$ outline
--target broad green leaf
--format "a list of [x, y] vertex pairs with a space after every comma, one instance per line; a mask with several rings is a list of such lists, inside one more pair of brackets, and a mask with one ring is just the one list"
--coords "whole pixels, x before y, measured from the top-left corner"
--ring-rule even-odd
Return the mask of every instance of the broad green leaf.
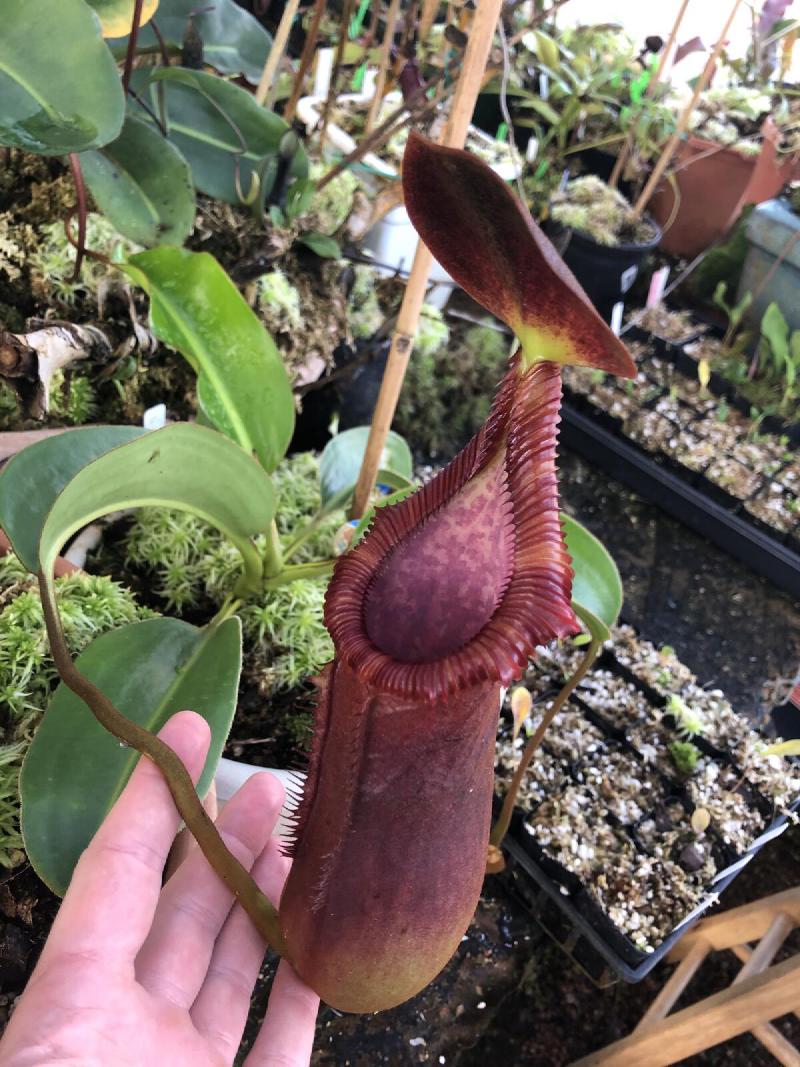
[[[250, 193], [254, 182], [259, 181], [262, 199], [269, 183], [264, 175], [268, 162], [276, 156], [281, 139], [289, 128], [282, 118], [258, 105], [252, 94], [239, 86], [211, 74], [177, 67], [169, 67], [156, 70], [144, 86], [142, 73], [136, 80], [137, 92], [148, 93], [154, 111], [158, 109], [157, 88], [160, 83], [165, 90], [169, 137], [189, 163], [196, 188], [207, 195], [236, 205]], [[289, 170], [292, 177], [305, 178], [308, 172], [308, 162], [304, 151], [299, 149]], [[137, 116], [149, 121], [147, 112], [133, 104]]]
[[128, 114], [119, 138], [101, 149], [82, 154], [81, 163], [86, 183], [98, 207], [108, 218], [119, 233], [141, 245], [181, 244], [192, 230], [195, 213], [195, 199], [189, 165], [177, 149], [149, 124]]
[[111, 449], [140, 437], [146, 431], [137, 427], [115, 426], [95, 426], [77, 429], [45, 438], [14, 456], [0, 473], [0, 524], [11, 541], [15, 552], [25, 566], [33, 573], [38, 569], [40, 534], [48, 513], [57, 496], [81, 469]]
[[0, 143], [43, 155], [57, 155], [97, 148], [112, 140], [119, 134], [124, 114], [124, 97], [115, 63], [102, 38], [98, 18], [83, 0], [36, 0], [35, 11], [29, 0], [4, 0], [0, 14]]
[[333, 238], [318, 232], [311, 231], [302, 235], [298, 238], [299, 242], [307, 247], [317, 255], [323, 258], [338, 258], [341, 254], [341, 249], [339, 243]]
[[[136, 0], [86, 0], [95, 11], [101, 23], [103, 37], [110, 38], [129, 35], [136, 4]], [[152, 17], [159, 5], [159, 0], [144, 0], [142, 7], [139, 24], [140, 31]]]
[[621, 608], [623, 596], [621, 580], [615, 563], [601, 542], [582, 525], [572, 518], [562, 513], [561, 518], [568, 551], [572, 559], [574, 574], [572, 594], [573, 606], [585, 621], [588, 614], [607, 629], [606, 636], [617, 619]]
[[[234, 617], [217, 626], [201, 629], [175, 619], [159, 618], [133, 623], [96, 638], [76, 660], [78, 671], [100, 688], [127, 718], [156, 733], [172, 714], [185, 709], [195, 710], [208, 721], [213, 739], [198, 790], [202, 797], [209, 788], [229, 730], [236, 704], [241, 658], [240, 621]], [[36, 872], [54, 892], [64, 895], [76, 862], [125, 785], [139, 757], [137, 751], [123, 746], [96, 721], [85, 704], [62, 683], [57, 689], [26, 756], [21, 777], [22, 827], [26, 850]]]
[[[336, 435], [325, 447], [320, 460], [320, 490], [322, 505], [325, 510], [332, 510], [343, 505], [349, 498], [357, 482], [369, 433], [369, 426], [363, 426], [346, 430]], [[409, 447], [403, 438], [391, 430], [381, 455], [378, 482], [386, 484], [395, 489], [403, 489], [410, 485], [413, 473], [413, 461]]]
[[[158, 27], [168, 47], [177, 50], [181, 49], [190, 17], [203, 42], [203, 57], [205, 62], [223, 74], [242, 75], [255, 86], [258, 82], [272, 43], [270, 35], [255, 18], [232, 0], [214, 0], [213, 5], [200, 3], [195, 0], [161, 0], [158, 12]], [[137, 48], [156, 51], [158, 44], [152, 29], [148, 25], [138, 34]], [[127, 45], [127, 36], [109, 42], [119, 59], [124, 55]]]
[[151, 326], [158, 337], [184, 355], [198, 375], [198, 399], [205, 416], [221, 431], [239, 443], [249, 453], [254, 453], [267, 471], [273, 471], [286, 452], [294, 429], [294, 401], [284, 364], [269, 334], [217, 261], [210, 255], [167, 246], [132, 256], [122, 268], [151, 295]]
[[112, 450], [81, 469], [57, 497], [42, 528], [40, 543], [40, 568], [52, 586], [53, 564], [62, 546], [77, 531], [95, 519], [110, 512], [143, 506], [163, 506], [191, 512], [220, 529], [235, 545], [243, 557], [247, 588], [258, 588], [263, 562], [251, 538], [268, 527], [274, 515], [275, 503], [271, 479], [248, 454], [218, 432], [194, 424], [178, 423], [147, 434]]

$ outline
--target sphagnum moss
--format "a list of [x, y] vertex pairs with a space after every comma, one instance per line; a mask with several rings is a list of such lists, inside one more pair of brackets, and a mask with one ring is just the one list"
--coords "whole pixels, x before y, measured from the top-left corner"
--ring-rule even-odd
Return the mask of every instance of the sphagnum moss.
[[[220, 606], [237, 579], [242, 564], [237, 550], [216, 529], [185, 513], [159, 508], [139, 510], [127, 535], [125, 547], [126, 558], [147, 570], [154, 592], [170, 611]], [[265, 693], [290, 688], [319, 671], [332, 656], [332, 646], [322, 618], [326, 581], [302, 579], [246, 602], [237, 612], [242, 620], [247, 671]], [[276, 520], [285, 548], [297, 532], [308, 523], [319, 505], [318, 461], [305, 452], [282, 463], [273, 476], [278, 504]], [[345, 519], [341, 510], [325, 519], [292, 558], [293, 564], [330, 557], [335, 532]], [[263, 551], [264, 539], [256, 539]]]

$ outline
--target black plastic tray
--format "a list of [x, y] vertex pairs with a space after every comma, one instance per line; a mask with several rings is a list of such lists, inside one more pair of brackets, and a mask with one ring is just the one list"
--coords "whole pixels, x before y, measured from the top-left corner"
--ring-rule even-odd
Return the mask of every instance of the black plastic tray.
[[800, 548], [790, 539], [783, 543], [756, 523], [733, 511], [722, 496], [712, 498], [698, 486], [690, 483], [688, 470], [685, 477], [678, 463], [662, 463], [617, 431], [610, 416], [594, 418], [578, 410], [566, 399], [562, 405], [560, 438], [563, 444], [584, 456], [595, 466], [599, 467], [734, 556], [793, 596], [800, 596]]
[[[703, 323], [696, 330], [679, 341], [671, 341], [633, 325], [625, 332], [624, 339], [640, 341], [651, 346], [657, 355], [673, 364], [682, 374], [692, 379], [697, 377], [698, 362], [685, 351], [685, 346], [704, 336], [722, 337], [722, 331]], [[708, 384], [709, 391], [729, 402], [731, 406], [745, 416], [750, 416], [753, 404], [738, 391], [735, 384], [716, 372], [711, 372]], [[778, 436], [786, 436], [793, 447], [800, 447], [800, 421], [791, 422], [774, 415], [766, 415], [761, 421], [760, 426], [763, 431]]]
[[[507, 858], [506, 879], [512, 891], [549, 935], [563, 948], [598, 986], [607, 986], [619, 979], [634, 983], [645, 977], [702, 914], [715, 904], [733, 879], [767, 842], [785, 831], [790, 817], [783, 813], [772, 819], [742, 854], [738, 855], [715, 834], [709, 839], [718, 865], [718, 872], [709, 884], [702, 902], [682, 920], [654, 951], [646, 952], [635, 945], [612, 921], [579, 878], [546, 853], [532, 834], [525, 829], [525, 814], [516, 808], [503, 847]], [[667, 699], [631, 672], [607, 649], [597, 662], [598, 668], [607, 669], [642, 692], [652, 706], [663, 707]], [[582, 703], [578, 689], [569, 702], [604, 732], [612, 745], [635, 753], [624, 732]], [[709, 757], [740, 769], [732, 755], [697, 737], [695, 741]], [[691, 803], [680, 781], [658, 774], [669, 794], [685, 804]], [[772, 803], [754, 789], [750, 789], [750, 803], [768, 819], [773, 810]], [[609, 822], [631, 836], [637, 848], [647, 851], [635, 835], [635, 826], [622, 827], [609, 812]], [[495, 815], [502, 801], [495, 797]], [[800, 796], [790, 810], [800, 807]]]

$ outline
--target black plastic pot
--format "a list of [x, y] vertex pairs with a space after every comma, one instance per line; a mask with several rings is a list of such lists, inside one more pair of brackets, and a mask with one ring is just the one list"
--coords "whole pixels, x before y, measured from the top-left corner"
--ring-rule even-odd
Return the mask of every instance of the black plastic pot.
[[599, 244], [586, 234], [579, 231], [567, 230], [552, 221], [545, 224], [545, 230], [605, 321], [610, 321], [614, 306], [622, 301], [638, 276], [640, 267], [651, 250], [657, 246], [661, 238], [661, 229], [649, 217], [645, 220], [652, 225], [654, 232], [652, 239], [644, 244], [627, 244], [613, 247]]

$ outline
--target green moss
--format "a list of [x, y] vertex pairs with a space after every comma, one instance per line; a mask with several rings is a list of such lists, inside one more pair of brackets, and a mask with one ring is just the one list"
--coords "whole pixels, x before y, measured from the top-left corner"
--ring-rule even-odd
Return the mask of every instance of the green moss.
[[[99, 284], [105, 280], [116, 282], [120, 280], [119, 272], [113, 267], [92, 259], [85, 259], [78, 281], [71, 281], [75, 263], [75, 250], [66, 237], [63, 221], [58, 221], [42, 225], [38, 245], [28, 258], [34, 287], [43, 298], [56, 300], [64, 304], [73, 305], [79, 297], [92, 297], [96, 302]], [[90, 212], [87, 217], [86, 247], [111, 258], [119, 248], [127, 255], [142, 250], [139, 246], [120, 236], [104, 216]]]
[[653, 236], [653, 230], [649, 223], [639, 219], [626, 199], [616, 190], [612, 189], [597, 176], [587, 175], [569, 181], [563, 191], [554, 193], [551, 199], [551, 214], [553, 219], [564, 227], [587, 234], [598, 243], [607, 246], [645, 242]]
[[18, 395], [13, 387], [8, 383], [0, 378], [0, 430], [9, 430], [17, 426], [21, 418], [21, 407]]
[[5, 274], [8, 281], [16, 281], [21, 277], [29, 251], [35, 245], [35, 235], [31, 225], [18, 225], [12, 214], [7, 212], [0, 215], [0, 273]]
[[440, 310], [425, 303], [422, 308], [414, 342], [414, 349], [424, 358], [435, 356], [449, 341], [449, 330]]
[[71, 425], [84, 425], [89, 421], [96, 408], [94, 389], [86, 376], [78, 374], [68, 376], [58, 370], [51, 380], [50, 395], [50, 417]]
[[395, 419], [395, 428], [414, 443], [419, 452], [432, 458], [446, 458], [455, 454], [477, 430], [488, 414], [495, 389], [503, 373], [511, 342], [503, 333], [488, 327], [474, 326], [464, 330], [454, 331], [450, 343], [439, 348], [435, 354], [427, 354], [415, 348], [410, 361]]
[[699, 750], [693, 743], [686, 741], [675, 740], [669, 743], [668, 748], [672, 759], [676, 767], [680, 773], [687, 776], [692, 774], [696, 767], [700, 754]]
[[[149, 508], [138, 511], [124, 545], [127, 558], [145, 572], [152, 592], [164, 602], [165, 608], [179, 612], [194, 608], [212, 612], [228, 595], [242, 569], [239, 553], [217, 530], [191, 515], [166, 509]], [[322, 620], [326, 584], [324, 580], [296, 582], [246, 602], [238, 612], [242, 620], [246, 654], [265, 692], [290, 687], [317, 671], [332, 657], [332, 646]], [[276, 520], [284, 548], [315, 513], [320, 504], [318, 462], [311, 454], [302, 453], [282, 463], [273, 476], [279, 505]], [[326, 518], [292, 559], [292, 563], [330, 557], [334, 534], [345, 518], [340, 511]], [[263, 551], [263, 537], [256, 541]]]
[[380, 305], [376, 290], [376, 285], [378, 278], [377, 272], [367, 264], [357, 264], [354, 268], [354, 279], [348, 300], [348, 323], [355, 339], [370, 339], [383, 324], [386, 317]]
[[[315, 192], [309, 212], [301, 218], [303, 231], [312, 230], [327, 235], [333, 235], [348, 218], [352, 208], [354, 195], [359, 186], [359, 181], [350, 169], [342, 172], [322, 189]], [[311, 178], [318, 180], [329, 168], [325, 165], [318, 163], [311, 167]]]
[[[23, 858], [19, 822], [18, 776], [24, 754], [57, 682], [57, 674], [49, 654], [41, 604], [35, 581], [11, 554], [0, 558], [0, 731], [0, 866], [13, 867]], [[152, 612], [138, 605], [128, 590], [107, 578], [80, 573], [57, 579], [56, 587], [66, 641], [74, 656], [82, 651], [94, 637], [123, 624], [152, 616]]]
[[302, 317], [300, 303], [300, 293], [281, 270], [275, 270], [261, 276], [258, 280], [258, 304], [262, 319], [270, 333], [287, 332], [302, 328]]

